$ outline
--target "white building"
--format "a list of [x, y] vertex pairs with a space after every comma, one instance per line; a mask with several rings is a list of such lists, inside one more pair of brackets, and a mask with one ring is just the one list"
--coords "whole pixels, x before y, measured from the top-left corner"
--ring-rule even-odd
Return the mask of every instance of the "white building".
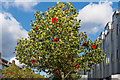
[[90, 72], [89, 71], [88, 78], [97, 78], [97, 80], [100, 79], [104, 79], [104, 78], [108, 79], [112, 78], [113, 79], [115, 78], [120, 79], [120, 10], [116, 10], [118, 11], [115, 11], [112, 17], [112, 22], [108, 22], [106, 26], [105, 27], [104, 32], [101, 32], [100, 36], [99, 34], [99, 38], [101, 38], [100, 48], [101, 46], [103, 49], [102, 53], [106, 53], [106, 56], [104, 61], [99, 64], [95, 65], [94, 70]]

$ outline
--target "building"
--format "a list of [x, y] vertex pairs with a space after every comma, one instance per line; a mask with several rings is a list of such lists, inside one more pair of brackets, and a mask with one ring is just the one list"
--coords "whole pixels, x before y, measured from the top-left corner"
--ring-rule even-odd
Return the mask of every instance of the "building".
[[[16, 63], [14, 62], [16, 61], [12, 60], [12, 63], [6, 60], [2, 58], [1, 57], [1, 51], [0, 54], [0, 78], [1, 80], [2, 73], [2, 69], [4, 69], [4, 67], [8, 67], [13, 63], [14, 64]], [[21, 69], [25, 68], [22, 66], [23, 67], [19, 69]]]
[[[4, 67], [8, 67], [13, 63], [14, 65], [15, 63], [14, 59], [12, 62], [12, 63], [6, 60], [2, 58], [1, 57], [1, 51], [0, 54], [0, 73], [2, 73], [2, 69], [4, 69]], [[20, 69], [22, 69], [21, 67]], [[1, 75], [0, 74], [0, 76], [1, 76]]]
[[101, 39], [101, 42], [99, 46], [103, 48], [102, 53], [106, 53], [106, 56], [104, 61], [102, 62], [101, 63], [101, 64], [94, 65], [94, 70], [92, 70], [92, 71], [88, 73], [88, 78], [107, 79], [111, 79], [112, 77], [112, 79], [116, 78], [120, 79], [120, 10], [116, 10], [118, 11], [115, 11], [112, 17], [112, 22], [108, 22], [105, 27], [104, 32], [101, 32], [100, 36], [99, 34], [99, 38]]
[[0, 71], [2, 69], [1, 58], [1, 51], [0, 54]]
[[9, 67], [11, 65], [9, 64], [13, 64], [8, 61], [2, 58], [1, 57], [1, 52], [0, 54], [0, 69], [4, 69], [4, 67]]
[[[1, 51], [0, 54], [0, 77], [1, 77], [2, 73], [2, 69], [1, 58]], [[0, 79], [1, 79], [1, 78], [0, 78]]]
[[78, 73], [76, 74], [80, 76], [81, 77], [77, 80], [81, 80], [79, 79], [84, 80], [88, 80], [88, 74], [84, 69], [82, 73]]
[[0, 78], [2, 74], [2, 69], [4, 69], [4, 67], [9, 67], [11, 63], [8, 61], [2, 58], [1, 57], [1, 51], [0, 54]]

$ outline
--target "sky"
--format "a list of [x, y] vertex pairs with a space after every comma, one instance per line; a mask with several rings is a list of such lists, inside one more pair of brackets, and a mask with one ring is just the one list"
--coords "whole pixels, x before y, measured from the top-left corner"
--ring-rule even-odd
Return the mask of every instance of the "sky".
[[[0, 29], [0, 41], [1, 47], [0, 45], [0, 50], [2, 53], [2, 58], [3, 58], [11, 62], [13, 61], [14, 59], [17, 65], [21, 67], [21, 64], [18, 63], [20, 62], [16, 60], [15, 59], [15, 54], [12, 53], [14, 50], [16, 43], [17, 40], [23, 38], [21, 37], [27, 38], [28, 36], [27, 32], [28, 33], [32, 27], [31, 25], [30, 27], [30, 20], [32, 20], [34, 21], [35, 19], [33, 14], [37, 11], [36, 10], [44, 12], [48, 10], [48, 7], [52, 8], [51, 7], [55, 6], [56, 2], [55, 0], [52, 2], [48, 2], [44, 0], [44, 2], [40, 1], [42, 2], [34, 1], [33, 3], [33, 0], [29, 0], [29, 2], [26, 0], [2, 0], [4, 1], [0, 2], [0, 26], [1, 24]], [[112, 21], [112, 15], [118, 8], [118, 1], [120, 0], [109, 0], [105, 1], [101, 0], [90, 2], [90, 0], [87, 0], [85, 3], [85, 0], [80, 2], [76, 1], [77, 2], [74, 2], [71, 0], [71, 4], [73, 4], [73, 8], [76, 8], [79, 14], [77, 17], [77, 19], [81, 19], [81, 27], [79, 30], [79, 32], [87, 32], [89, 38], [94, 41], [94, 39], [95, 41], [103, 30], [104, 32], [104, 28], [107, 23], [107, 22]], [[46, 75], [46, 74], [42, 72], [41, 74], [44, 75], [42, 74]], [[62, 1], [66, 2], [65, 0]], [[101, 2], [102, 1], [104, 2]]]

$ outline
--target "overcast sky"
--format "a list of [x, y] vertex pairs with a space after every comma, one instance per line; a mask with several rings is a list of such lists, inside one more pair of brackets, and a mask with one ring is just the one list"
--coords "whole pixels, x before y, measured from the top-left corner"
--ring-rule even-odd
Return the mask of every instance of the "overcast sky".
[[[36, 10], [44, 12], [48, 10], [48, 6], [49, 7], [55, 6], [56, 2], [32, 2], [35, 0], [29, 0], [29, 2], [26, 1], [28, 0], [15, 0], [11, 2], [5, 2], [7, 1], [2, 2], [0, 9], [2, 9], [0, 12], [0, 32], [1, 37], [0, 40], [0, 44], [2, 44], [0, 47], [0, 49], [2, 53], [2, 58], [7, 59], [5, 60], [12, 61], [14, 58], [15, 60], [15, 54], [12, 53], [14, 50], [16, 43], [17, 40], [23, 38], [21, 37], [27, 38], [28, 36], [28, 34], [27, 34], [32, 27], [30, 25], [30, 20], [35, 20], [33, 15], [36, 11]], [[93, 40], [94, 40], [99, 36], [100, 32], [104, 31], [104, 28], [107, 23], [108, 22], [112, 20], [112, 15], [115, 10], [117, 10], [118, 7], [117, 0], [113, 2], [108, 1], [104, 2], [71, 2], [72, 5], [73, 3], [73, 7], [77, 9], [77, 11], [79, 14], [77, 18], [80, 19], [81, 19], [81, 27], [79, 31], [83, 31], [87, 32], [89, 38]], [[17, 60], [16, 59], [16, 64], [21, 67], [21, 66]], [[44, 74], [43, 72], [42, 74]]]

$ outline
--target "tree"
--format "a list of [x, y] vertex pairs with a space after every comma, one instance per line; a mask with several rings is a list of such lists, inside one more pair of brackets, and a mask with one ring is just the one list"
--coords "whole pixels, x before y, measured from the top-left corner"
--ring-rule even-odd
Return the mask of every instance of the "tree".
[[[80, 79], [81, 77], [81, 75], [76, 74], [76, 72], [73, 72], [69, 74], [67, 78], [76, 79]], [[56, 80], [60, 79], [61, 80], [60, 77], [60, 75], [55, 73], [55, 74], [52, 75], [48, 78], [53, 78], [51, 79], [55, 80], [58, 79]], [[82, 71], [79, 71], [80, 74]], [[77, 73], [78, 73], [79, 72], [77, 72]]]
[[12, 64], [8, 67], [4, 67], [6, 68], [2, 69], [2, 72], [3, 76], [1, 77], [6, 78], [45, 78], [39, 74], [36, 74], [28, 68], [23, 70], [24, 69], [20, 69], [17, 65], [13, 64]]
[[[78, 20], [74, 17], [77, 17], [78, 13], [77, 13], [75, 8], [73, 8], [73, 4], [67, 2], [65, 3], [62, 2], [62, 3], [57, 2], [56, 7], [53, 6], [52, 9], [49, 7], [48, 8], [49, 10], [45, 12], [46, 13], [36, 11], [36, 13], [34, 13], [35, 17], [36, 20], [34, 21], [31, 20], [31, 24], [30, 24], [32, 27], [31, 32], [28, 32], [29, 37], [24, 39], [23, 37], [22, 40], [18, 40], [15, 49], [16, 50], [12, 53], [15, 53], [17, 57], [16, 59], [19, 60], [20, 63], [23, 63], [28, 66], [25, 67], [35, 68], [39, 71], [43, 70], [45, 72], [49, 74], [55, 74], [56, 78], [59, 74], [59, 78], [63, 78], [61, 79], [63, 80], [66, 78], [68, 78], [68, 75], [73, 72], [78, 72], [76, 71], [81, 70], [90, 71], [92, 68], [93, 70], [92, 65], [100, 63], [104, 60], [105, 56], [105, 53], [101, 54], [102, 48], [99, 48], [100, 39], [96, 40], [93, 43], [89, 38], [88, 40], [86, 32], [82, 32], [78, 33], [80, 26], [81, 28], [80, 21], [82, 20]], [[82, 56], [77, 55], [80, 54], [83, 53]], [[66, 73], [63, 72], [66, 71]]]

